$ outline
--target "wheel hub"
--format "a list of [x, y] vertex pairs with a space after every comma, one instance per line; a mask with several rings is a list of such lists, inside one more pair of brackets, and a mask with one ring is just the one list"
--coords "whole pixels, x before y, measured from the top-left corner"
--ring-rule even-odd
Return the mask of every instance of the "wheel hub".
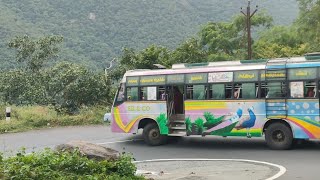
[[283, 132], [279, 130], [275, 131], [274, 131], [272, 135], [273, 139], [278, 142], [283, 142], [285, 138], [285, 136]]
[[156, 139], [159, 138], [160, 134], [159, 131], [155, 130], [151, 130], [150, 132], [150, 136], [152, 139]]

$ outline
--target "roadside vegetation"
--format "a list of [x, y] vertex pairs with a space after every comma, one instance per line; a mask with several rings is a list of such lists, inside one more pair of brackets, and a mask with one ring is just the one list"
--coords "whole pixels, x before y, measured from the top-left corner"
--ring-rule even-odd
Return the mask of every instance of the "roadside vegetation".
[[[12, 110], [10, 122], [5, 120], [5, 114], [1, 114], [0, 123], [0, 133], [17, 132], [43, 128], [49, 128], [63, 126], [91, 125], [98, 125], [107, 124], [103, 122], [103, 117], [105, 113], [109, 111], [109, 109], [103, 106], [84, 107], [80, 109], [76, 114], [72, 115], [59, 113], [55, 111], [53, 107], [47, 106], [11, 106]], [[5, 109], [5, 106], [0, 106], [1, 109]]]
[[71, 153], [67, 152], [57, 152], [47, 149], [42, 152], [27, 154], [23, 151], [12, 157], [6, 158], [0, 155], [0, 179], [8, 180], [35, 179], [55, 179], [68, 180], [72, 179], [76, 180], [80, 179], [86, 180], [90, 179], [95, 180], [105, 179], [112, 180], [144, 180], [145, 178], [141, 176], [135, 176], [136, 167], [132, 162], [132, 157], [125, 154], [121, 155], [118, 160], [100, 161], [92, 160], [82, 156], [80, 154], [77, 150]]

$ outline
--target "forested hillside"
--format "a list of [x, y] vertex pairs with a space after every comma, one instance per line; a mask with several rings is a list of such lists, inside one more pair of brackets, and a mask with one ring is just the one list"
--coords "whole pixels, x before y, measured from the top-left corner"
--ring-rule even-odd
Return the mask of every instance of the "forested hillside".
[[[106, 66], [106, 62], [119, 55], [124, 47], [129, 47], [139, 50], [147, 47], [152, 44], [161, 45], [173, 49], [190, 37], [199, 32], [201, 26], [205, 24], [209, 21], [217, 22], [224, 21], [230, 21], [232, 17], [240, 13], [240, 7], [246, 7], [247, 1], [241, 0], [133, 0], [27, 0], [0, 0], [0, 60], [2, 68], [13, 68], [17, 66], [15, 59], [15, 52], [7, 47], [8, 41], [18, 35], [28, 34], [32, 37], [38, 37], [51, 34], [64, 36], [64, 41], [60, 59], [84, 64], [95, 69]], [[259, 4], [259, 11], [265, 11], [274, 18], [274, 24], [289, 25], [295, 20], [298, 15], [298, 4], [296, 0], [254, 0], [252, 8]]]

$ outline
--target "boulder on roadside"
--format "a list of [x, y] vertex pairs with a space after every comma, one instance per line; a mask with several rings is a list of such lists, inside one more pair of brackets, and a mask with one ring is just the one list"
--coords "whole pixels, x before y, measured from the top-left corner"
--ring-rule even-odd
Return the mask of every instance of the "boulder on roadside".
[[72, 141], [70, 142], [58, 145], [55, 148], [56, 151], [61, 152], [72, 152], [77, 149], [78, 149], [81, 155], [85, 156], [90, 159], [94, 159], [99, 161], [104, 160], [115, 160], [119, 159], [120, 153], [117, 151], [113, 149], [105, 147], [95, 144], [83, 141]]

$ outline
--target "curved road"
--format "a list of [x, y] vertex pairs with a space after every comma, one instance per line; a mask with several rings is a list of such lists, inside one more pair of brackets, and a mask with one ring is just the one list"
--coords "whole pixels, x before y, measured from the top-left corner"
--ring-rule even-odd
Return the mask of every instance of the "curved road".
[[176, 139], [172, 139], [169, 144], [163, 146], [151, 147], [146, 145], [142, 140], [141, 135], [119, 134], [115, 134], [111, 133], [110, 128], [106, 126], [89, 126], [87, 127], [72, 127], [49, 129], [39, 130], [21, 133], [4, 134], [0, 135], [0, 151], [7, 155], [13, 155], [20, 147], [25, 147], [27, 152], [36, 151], [48, 147], [53, 147], [58, 144], [74, 140], [83, 140], [113, 148], [123, 153], [123, 151], [132, 153], [136, 160], [162, 159], [183, 158], [195, 158], [224, 159], [245, 159], [263, 161], [281, 165], [287, 169], [287, 172], [278, 179], [284, 180], [305, 179], [312, 180], [316, 180], [320, 179], [319, 167], [320, 167], [320, 145], [319, 141], [298, 145], [294, 150], [280, 151], [269, 150], [262, 138], [255, 138], [249, 139], [245, 138], [199, 137], [187, 137]]

